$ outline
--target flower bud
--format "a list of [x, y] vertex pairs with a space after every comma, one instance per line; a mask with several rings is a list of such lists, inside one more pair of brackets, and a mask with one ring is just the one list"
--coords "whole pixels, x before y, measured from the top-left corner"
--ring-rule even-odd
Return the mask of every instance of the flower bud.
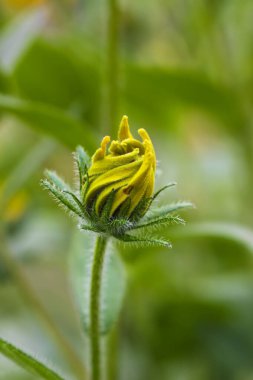
[[[130, 220], [134, 218], [137, 208], [140, 216], [144, 215], [148, 207], [147, 201], [152, 197], [154, 190], [154, 181], [156, 165], [156, 161], [155, 154], [151, 139], [145, 129], [139, 129], [138, 132], [143, 141], [136, 140], [132, 135], [129, 128], [127, 115], [123, 117], [119, 127], [118, 140], [110, 142], [110, 137], [106, 136], [102, 139], [101, 146], [96, 151], [92, 158], [92, 162], [87, 174], [87, 179], [85, 185], [84, 198], [84, 202], [88, 211], [93, 212], [100, 218], [106, 205], [110, 204], [109, 217], [124, 217]], [[109, 199], [112, 199], [109, 204]], [[140, 211], [140, 204], [142, 206]]]

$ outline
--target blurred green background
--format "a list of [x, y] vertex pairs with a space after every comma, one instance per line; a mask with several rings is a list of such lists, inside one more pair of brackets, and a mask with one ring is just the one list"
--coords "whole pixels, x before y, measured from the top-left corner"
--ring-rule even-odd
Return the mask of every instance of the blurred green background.
[[[38, 184], [45, 168], [55, 169], [69, 181], [73, 181], [71, 151], [80, 143], [91, 154], [104, 134], [115, 134], [122, 114], [127, 114], [133, 131], [144, 126], [153, 138], [159, 162], [157, 187], [174, 180], [179, 184], [162, 195], [162, 203], [191, 199], [197, 210], [184, 212], [187, 226], [167, 228], [161, 232], [172, 240], [173, 250], [123, 248], [121, 254], [127, 269], [129, 283], [118, 331], [113, 331], [110, 358], [117, 357], [118, 365], [108, 364], [109, 380], [214, 380], [224, 379], [253, 380], [253, 233], [252, 227], [253, 145], [253, 0], [156, 0], [122, 1], [112, 13], [108, 28], [108, 2], [87, 0], [0, 0], [0, 203], [1, 225], [0, 260], [0, 336], [54, 363], [72, 376], [62, 354], [50, 335], [22, 283], [25, 278], [36, 298], [84, 363], [87, 355], [71, 292], [67, 266], [75, 224], [58, 208]], [[0, 356], [0, 380], [23, 380], [36, 379]]]

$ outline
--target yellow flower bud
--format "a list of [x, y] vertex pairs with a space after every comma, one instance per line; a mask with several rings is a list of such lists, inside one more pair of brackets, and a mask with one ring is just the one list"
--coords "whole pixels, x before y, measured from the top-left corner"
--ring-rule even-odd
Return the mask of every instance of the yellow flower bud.
[[[110, 136], [105, 136], [102, 141], [100, 146], [93, 156], [91, 165], [88, 171], [88, 178], [85, 186], [87, 186], [84, 197], [84, 202], [88, 210], [94, 210], [97, 216], [101, 215], [109, 197], [113, 191], [114, 195], [110, 210], [110, 217], [116, 217], [120, 215], [130, 219], [140, 203], [151, 198], [154, 191], [154, 182], [156, 166], [156, 160], [155, 153], [151, 139], [145, 129], [139, 129], [138, 132], [143, 141], [136, 140], [132, 135], [129, 128], [127, 115], [123, 117], [119, 127], [118, 140], [110, 142]], [[142, 216], [148, 208], [147, 202], [141, 211]]]

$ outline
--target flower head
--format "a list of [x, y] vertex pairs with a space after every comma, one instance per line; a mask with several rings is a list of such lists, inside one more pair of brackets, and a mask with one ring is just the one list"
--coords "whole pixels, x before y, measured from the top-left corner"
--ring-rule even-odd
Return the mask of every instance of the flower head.
[[[148, 202], [143, 202], [144, 199], [148, 200], [153, 196], [154, 188], [156, 161], [155, 154], [152, 142], [147, 132], [142, 128], [138, 132], [143, 141], [136, 140], [132, 135], [129, 128], [127, 116], [123, 116], [119, 129], [118, 136], [118, 140], [113, 140], [110, 144], [110, 136], [105, 136], [102, 141], [100, 149], [98, 148], [92, 158], [92, 163], [87, 173], [87, 179], [84, 185], [84, 202], [87, 206], [87, 210], [94, 210], [97, 216], [101, 216], [109, 198], [113, 192], [113, 201], [110, 208], [109, 217], [116, 217], [120, 215], [126, 217], [130, 220], [136, 218], [135, 210], [138, 210], [138, 215], [143, 216], [148, 206]], [[142, 207], [139, 206], [141, 201]]]
[[47, 179], [42, 181], [43, 185], [54, 197], [62, 205], [72, 214], [79, 218], [79, 225], [81, 229], [109, 235], [125, 242], [132, 242], [146, 244], [153, 244], [170, 247], [170, 243], [166, 240], [128, 233], [134, 230], [145, 231], [151, 228], [172, 223], [185, 223], [180, 217], [174, 214], [178, 209], [192, 206], [191, 202], [182, 202], [150, 209], [152, 203], [163, 190], [176, 184], [172, 183], [165, 186], [154, 194], [154, 188], [156, 165], [155, 153], [151, 139], [145, 129], [139, 129], [140, 140], [133, 137], [129, 128], [127, 115], [123, 117], [119, 127], [118, 140], [113, 140], [110, 144], [110, 136], [105, 136], [102, 140], [101, 145], [90, 159], [81, 146], [77, 147], [75, 155], [79, 178], [79, 186], [77, 191], [73, 190], [51, 170], [46, 172]]

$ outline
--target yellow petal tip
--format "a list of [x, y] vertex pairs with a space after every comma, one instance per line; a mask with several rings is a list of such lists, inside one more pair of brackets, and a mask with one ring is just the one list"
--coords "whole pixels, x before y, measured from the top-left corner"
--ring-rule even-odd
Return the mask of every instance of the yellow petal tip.
[[104, 158], [106, 154], [106, 150], [108, 143], [109, 145], [110, 140], [110, 136], [106, 136], [102, 139], [101, 146], [98, 150], [97, 148], [97, 150], [93, 156], [93, 162], [100, 160]]
[[124, 114], [120, 123], [118, 135], [118, 139], [121, 141], [126, 139], [131, 138], [133, 137], [130, 131], [128, 120], [128, 117], [125, 115]]
[[152, 141], [151, 140], [147, 132], [144, 128], [142, 128], [138, 130], [138, 133], [144, 142], [146, 140]]

